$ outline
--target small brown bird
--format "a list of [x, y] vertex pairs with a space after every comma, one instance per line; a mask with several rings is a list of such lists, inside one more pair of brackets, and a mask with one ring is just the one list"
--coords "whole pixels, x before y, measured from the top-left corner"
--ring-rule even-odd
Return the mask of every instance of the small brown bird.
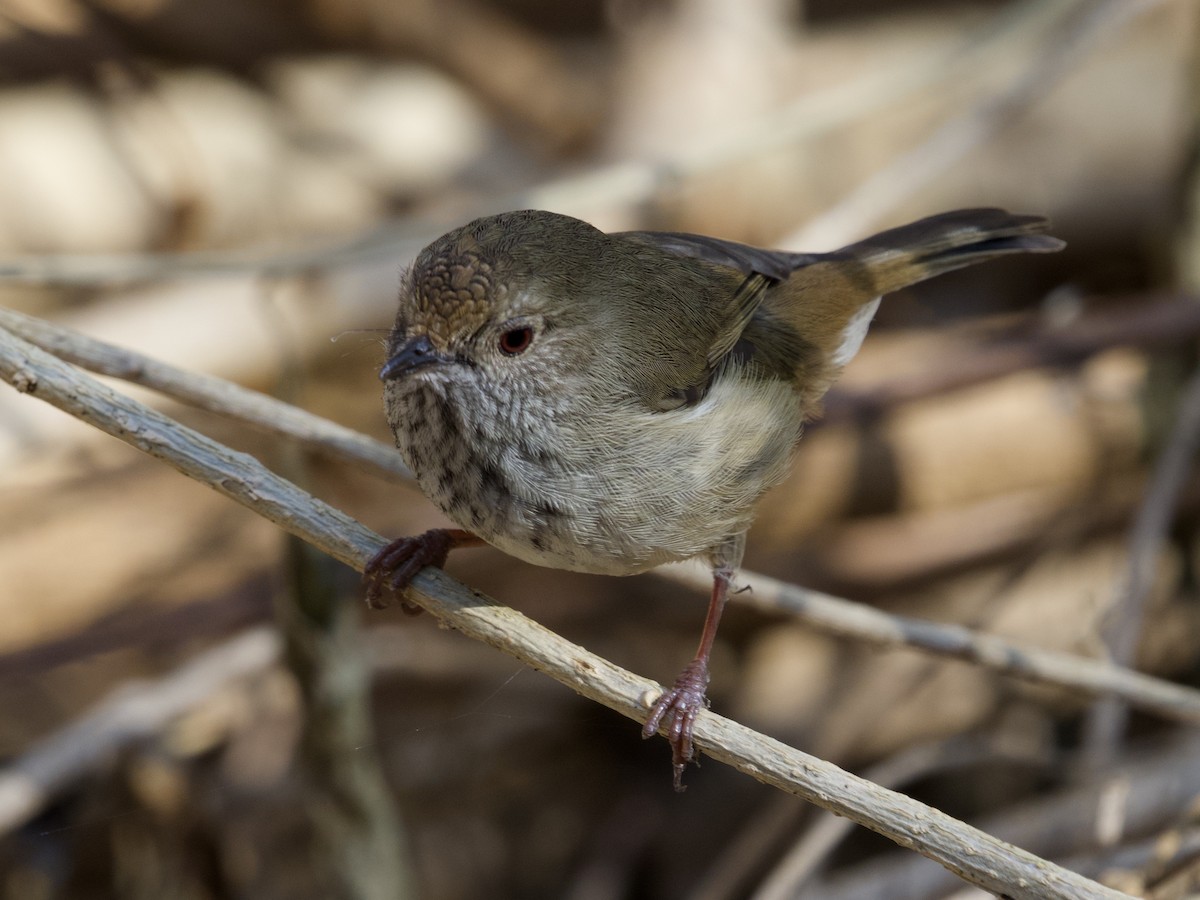
[[424, 565], [442, 566], [450, 549], [486, 542], [518, 558], [543, 566], [610, 575], [633, 575], [666, 563], [702, 556], [712, 565], [714, 584], [698, 651], [674, 684], [651, 707], [642, 735], [650, 737], [665, 723], [672, 750], [676, 788], [693, 754], [692, 729], [709, 681], [708, 659], [759, 496], [784, 478], [804, 422], [818, 411], [821, 397], [859, 348], [882, 295], [937, 275], [1008, 253], [1057, 251], [1064, 242], [1043, 233], [1047, 220], [993, 209], [967, 209], [938, 215], [881, 233], [831, 253], [789, 253], [684, 233], [632, 232], [606, 234], [581, 220], [532, 209], [481, 218], [439, 238], [421, 252], [402, 281], [399, 310], [382, 373], [387, 415], [400, 451], [428, 497], [462, 529], [438, 529], [392, 542], [367, 567], [368, 601], [379, 606], [385, 587], [401, 592]]

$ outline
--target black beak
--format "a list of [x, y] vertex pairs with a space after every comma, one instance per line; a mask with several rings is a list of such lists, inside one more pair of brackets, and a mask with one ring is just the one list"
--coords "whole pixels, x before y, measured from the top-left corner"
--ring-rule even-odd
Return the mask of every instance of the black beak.
[[422, 368], [451, 360], [447, 357], [440, 354], [424, 334], [410, 340], [399, 348], [385, 363], [379, 376], [382, 381], [386, 381], [401, 378]]

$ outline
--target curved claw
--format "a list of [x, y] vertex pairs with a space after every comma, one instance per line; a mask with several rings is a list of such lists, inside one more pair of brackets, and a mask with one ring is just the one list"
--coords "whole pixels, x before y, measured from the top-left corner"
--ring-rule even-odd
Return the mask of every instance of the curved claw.
[[697, 755], [693, 743], [694, 723], [700, 709], [708, 707], [706, 692], [709, 676], [706, 660], [696, 658], [682, 672], [672, 688], [664, 692], [653, 705], [642, 731], [643, 738], [651, 738], [665, 722], [667, 739], [672, 749], [674, 784], [676, 791], [683, 791], [682, 776], [687, 764], [696, 760]]
[[[447, 529], [433, 529], [420, 535], [399, 538], [384, 546], [367, 564], [364, 570], [364, 580], [366, 584], [366, 600], [371, 609], [385, 609], [389, 605], [384, 597], [385, 591], [401, 595], [419, 572], [426, 566], [444, 567], [449, 551], [460, 543], [453, 532]], [[406, 612], [415, 613], [420, 612], [420, 607], [402, 600], [402, 605]]]

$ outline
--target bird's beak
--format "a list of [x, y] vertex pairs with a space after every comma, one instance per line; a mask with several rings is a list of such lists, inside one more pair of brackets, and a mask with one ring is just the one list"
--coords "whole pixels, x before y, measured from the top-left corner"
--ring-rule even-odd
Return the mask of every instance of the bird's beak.
[[380, 380], [387, 381], [402, 378], [420, 369], [440, 363], [453, 361], [452, 358], [440, 353], [424, 334], [411, 339], [397, 349], [385, 363], [380, 373]]

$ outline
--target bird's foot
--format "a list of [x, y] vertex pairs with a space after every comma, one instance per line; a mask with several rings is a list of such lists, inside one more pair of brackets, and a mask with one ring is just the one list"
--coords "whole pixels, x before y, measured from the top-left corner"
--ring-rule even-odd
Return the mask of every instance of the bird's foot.
[[383, 609], [389, 605], [384, 594], [399, 595], [402, 609], [409, 614], [421, 613], [421, 607], [404, 599], [402, 595], [420, 570], [427, 566], [443, 567], [451, 549], [461, 544], [457, 530], [445, 529], [432, 529], [419, 535], [398, 538], [384, 546], [367, 564], [364, 570], [367, 604], [374, 609]]
[[671, 689], [664, 692], [653, 705], [642, 731], [643, 738], [651, 738], [665, 723], [667, 740], [671, 744], [675, 791], [683, 791], [682, 777], [687, 764], [696, 760], [697, 754], [693, 745], [693, 731], [695, 718], [700, 710], [707, 707], [706, 689], [709, 682], [709, 674], [706, 660], [698, 658], [692, 661], [682, 672]]

